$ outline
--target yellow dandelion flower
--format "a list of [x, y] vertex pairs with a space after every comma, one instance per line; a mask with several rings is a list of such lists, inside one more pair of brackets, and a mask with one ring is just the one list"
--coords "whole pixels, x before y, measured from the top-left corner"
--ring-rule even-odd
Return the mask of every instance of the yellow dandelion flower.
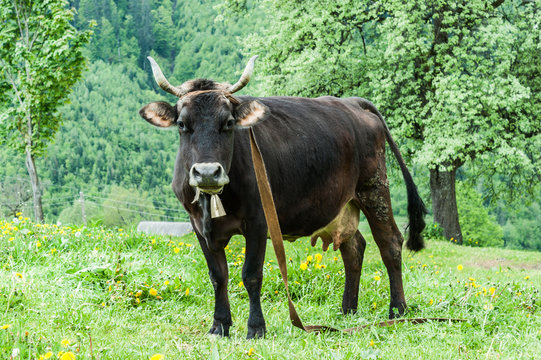
[[373, 302], [373, 309], [376, 309], [377, 307], [377, 303], [375, 302]]
[[18, 277], [22, 279], [23, 277], [24, 276], [20, 273], [17, 273], [15, 274], [17, 278]]
[[70, 345], [70, 340], [68, 339], [63, 339], [61, 342], [62, 346], [65, 348]]
[[19, 216], [23, 215], [22, 214], [22, 212], [18, 212], [14, 215]]
[[307, 261], [310, 262], [314, 259], [313, 258], [310, 254], [308, 257], [307, 255]]
[[178, 254], [180, 252], [180, 248], [179, 247], [175, 247], [174, 250], [175, 254]]
[[118, 232], [122, 232], [123, 230], [124, 229], [120, 228], [119, 227]]
[[304, 270], [308, 269], [306, 268], [308, 267], [306, 262], [304, 262], [300, 264], [300, 269], [304, 271]]
[[76, 358], [75, 354], [71, 352], [64, 352], [59, 358], [59, 360], [75, 360]]
[[170, 283], [167, 279], [164, 283], [165, 286], [169, 285], [169, 283]]
[[14, 237], [11, 237], [7, 240], [10, 242], [14, 241]]
[[191, 247], [194, 245], [190, 244], [186, 244], [186, 247]]
[[190, 292], [190, 288], [187, 288], [185, 292], [185, 295], [188, 296]]
[[238, 286], [242, 288], [243, 286], [244, 288], [244, 284], [243, 281], [240, 281], [238, 284]]
[[461, 265], [457, 265], [457, 269], [460, 271], [464, 270], [463, 269], [463, 266]]
[[252, 356], [254, 352], [254, 348], [252, 348], [254, 347], [250, 348], [248, 352], [248, 356]]
[[373, 347], [375, 344], [373, 340], [370, 340], [369, 346]]
[[489, 291], [491, 295], [494, 295], [496, 289], [494, 287], [490, 287], [488, 291]]
[[159, 354], [155, 354], [148, 360], [160, 360], [164, 359], [164, 355], [162, 354], [161, 354], [157, 353]]
[[149, 290], [149, 294], [153, 296], [156, 296], [158, 292], [157, 291], [156, 289], [152, 288]]
[[56, 250], [58, 249], [55, 248], [51, 249], [51, 254], [55, 254], [54, 253], [58, 251]]
[[244, 246], [241, 251], [242, 255], [243, 253], [244, 255], [246, 250]]
[[381, 277], [377, 275], [375, 276], [374, 277], [375, 282], [376, 281], [380, 281], [381, 279]]
[[6, 330], [12, 326], [11, 324], [6, 324], [1, 327], [2, 330]]
[[48, 352], [45, 354], [43, 356], [44, 359], [48, 359], [52, 357], [53, 355], [53, 353], [49, 351], [50, 352]]
[[434, 301], [432, 300], [434, 299], [430, 299], [429, 304], [430, 305], [432, 305]]
[[137, 302], [135, 303], [140, 304], [140, 300], [137, 296], [136, 301]]
[[151, 241], [151, 244], [153, 244], [153, 246], [156, 242], [155, 238], [154, 240], [153, 238]]
[[318, 253], [316, 254], [315, 255], [315, 259], [317, 263], [320, 263], [322, 260], [322, 256], [323, 258], [322, 254]]
[[41, 247], [41, 242], [39, 241], [36, 242], [36, 247], [39, 247], [37, 248]]
[[530, 279], [530, 276], [525, 276], [524, 279], [526, 280]]

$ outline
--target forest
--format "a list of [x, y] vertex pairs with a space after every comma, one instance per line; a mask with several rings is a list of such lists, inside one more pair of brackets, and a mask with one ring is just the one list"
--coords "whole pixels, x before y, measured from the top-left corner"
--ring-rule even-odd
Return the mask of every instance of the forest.
[[[174, 131], [159, 131], [138, 117], [139, 108], [153, 100], [176, 102], [156, 86], [146, 57], [156, 58], [172, 85], [200, 77], [230, 82], [236, 81], [250, 56], [259, 55], [254, 77], [243, 93], [258, 96], [282, 95], [315, 97], [324, 95], [368, 97], [379, 107], [398, 143], [422, 195], [429, 208], [427, 234], [433, 237], [449, 237], [451, 224], [442, 229], [445, 220], [437, 214], [447, 214], [455, 194], [462, 243], [471, 246], [494, 246], [541, 251], [541, 161], [538, 154], [541, 147], [541, 48], [540, 4], [534, 1], [410, 1], [318, 1], [292, 2], [284, 0], [69, 0], [63, 7], [74, 10], [70, 23], [76, 30], [93, 32], [81, 51], [87, 66], [58, 112], [60, 121], [50, 141], [36, 159], [46, 223], [82, 224], [82, 203], [88, 223], [109, 226], [131, 226], [142, 220], [181, 221], [188, 218], [170, 188], [179, 135]], [[0, 139], [0, 217], [33, 216], [32, 189], [25, 165], [24, 154]], [[406, 195], [396, 163], [387, 156], [394, 210], [399, 219], [406, 217]], [[7, 115], [11, 99], [8, 80], [0, 71], [0, 110]], [[0, 135], [10, 137], [9, 116], [1, 115]], [[452, 184], [452, 197], [439, 196], [443, 178]]]

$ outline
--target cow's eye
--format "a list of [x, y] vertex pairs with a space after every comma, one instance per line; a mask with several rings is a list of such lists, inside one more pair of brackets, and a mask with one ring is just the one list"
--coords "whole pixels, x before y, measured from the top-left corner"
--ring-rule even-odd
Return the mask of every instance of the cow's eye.
[[180, 120], [179, 120], [177, 124], [178, 124], [179, 129], [182, 131], [186, 131], [186, 126], [184, 122]]
[[235, 124], [235, 120], [233, 118], [229, 118], [224, 127], [225, 130], [228, 130], [233, 128]]

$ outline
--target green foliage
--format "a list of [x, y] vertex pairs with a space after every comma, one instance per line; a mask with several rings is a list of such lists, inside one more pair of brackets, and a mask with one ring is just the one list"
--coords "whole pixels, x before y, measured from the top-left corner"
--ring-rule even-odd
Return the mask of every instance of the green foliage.
[[505, 245], [507, 247], [519, 249], [525, 249], [541, 251], [541, 220], [541, 207], [538, 201], [529, 205], [522, 203], [514, 207], [516, 208], [510, 213], [503, 226]]
[[433, 224], [428, 224], [423, 232], [423, 236], [429, 239], [442, 240], [446, 239], [445, 238], [443, 234], [443, 228], [437, 223], [431, 223]]
[[498, 225], [494, 217], [489, 215], [488, 210], [483, 204], [481, 195], [474, 189], [461, 182], [457, 182], [456, 188], [458, 212], [460, 217], [463, 236], [464, 245], [488, 247], [503, 247], [504, 244], [502, 228]]
[[90, 31], [78, 31], [69, 23], [73, 18], [73, 11], [65, 9], [66, 2], [62, 0], [39, 1], [3, 0], [0, 3], [0, 21], [2, 25], [0, 32], [0, 82], [5, 91], [0, 95], [3, 106], [0, 116], [0, 142], [22, 152], [28, 149], [35, 155], [43, 154], [47, 145], [52, 141], [61, 121], [57, 108], [66, 101], [69, 91], [81, 76], [85, 65], [85, 59], [82, 53], [82, 48], [88, 41], [91, 35]]

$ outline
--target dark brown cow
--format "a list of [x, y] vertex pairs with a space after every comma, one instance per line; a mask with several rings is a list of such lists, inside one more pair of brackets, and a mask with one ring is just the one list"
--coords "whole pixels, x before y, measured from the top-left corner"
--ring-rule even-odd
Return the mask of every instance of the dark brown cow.
[[[180, 145], [176, 161], [172, 186], [176, 195], [188, 213], [206, 259], [215, 293], [214, 321], [209, 333], [228, 336], [232, 322], [227, 292], [228, 268], [224, 249], [233, 235], [242, 234], [246, 240], [246, 252], [242, 278], [250, 300], [247, 338], [264, 336], [266, 329], [260, 302], [262, 275], [267, 238], [267, 228], [251, 160], [248, 128], [252, 126], [266, 165], [284, 238], [291, 241], [303, 236], [312, 236], [312, 246], [321, 237], [324, 251], [331, 244], [341, 252], [345, 268], [345, 289], [343, 294], [342, 311], [348, 313], [357, 310], [360, 274], [366, 242], [358, 229], [360, 210], [366, 216], [389, 275], [391, 298], [389, 312], [390, 319], [403, 314], [406, 308], [401, 272], [401, 255], [403, 238], [393, 218], [386, 172], [385, 145], [387, 139], [400, 165], [406, 184], [408, 197], [409, 232], [408, 249], [419, 250], [424, 246], [421, 233], [425, 225], [423, 218], [426, 210], [409, 173], [382, 117], [372, 103], [361, 98], [342, 99], [328, 96], [319, 98], [277, 97], [257, 98], [231, 95], [248, 83], [256, 57], [249, 62], [240, 80], [234, 86], [203, 79], [189, 81], [178, 87], [170, 85], [153, 59], [149, 58], [157, 83], [165, 90], [180, 97], [176, 105], [160, 102], [151, 103], [140, 110], [141, 116], [154, 125], [161, 127], [177, 126], [180, 137]], [[212, 216], [210, 208], [218, 208], [220, 198], [226, 213]]]

